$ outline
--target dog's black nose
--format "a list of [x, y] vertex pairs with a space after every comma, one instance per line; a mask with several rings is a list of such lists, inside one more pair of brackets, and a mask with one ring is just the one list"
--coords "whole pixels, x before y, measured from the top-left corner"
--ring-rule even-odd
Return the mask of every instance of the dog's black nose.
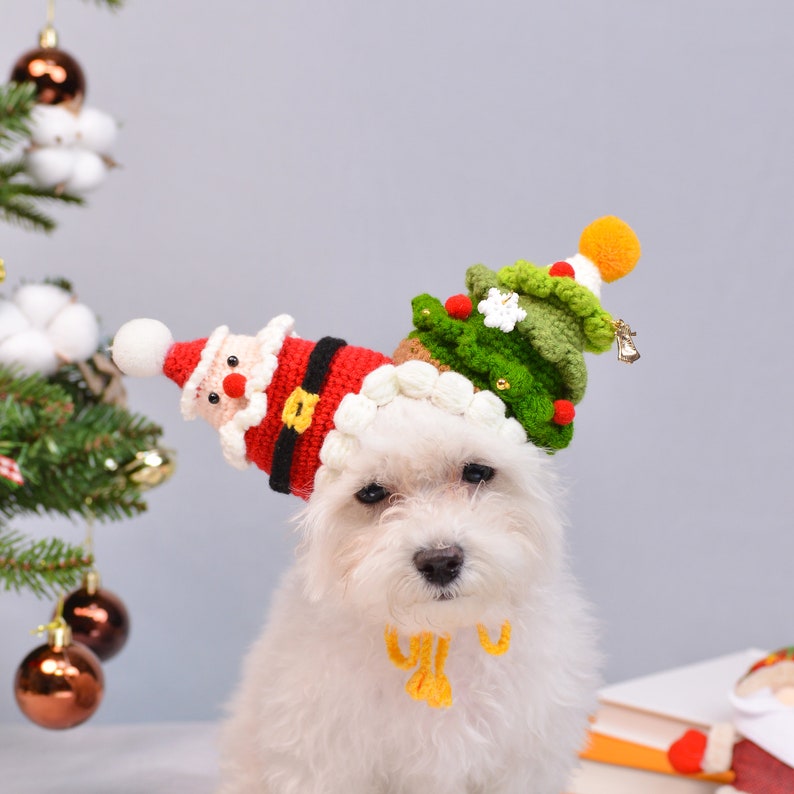
[[459, 546], [453, 545], [445, 547], [421, 550], [414, 555], [413, 561], [416, 568], [429, 583], [444, 586], [455, 580], [458, 576], [464, 560], [464, 552]]

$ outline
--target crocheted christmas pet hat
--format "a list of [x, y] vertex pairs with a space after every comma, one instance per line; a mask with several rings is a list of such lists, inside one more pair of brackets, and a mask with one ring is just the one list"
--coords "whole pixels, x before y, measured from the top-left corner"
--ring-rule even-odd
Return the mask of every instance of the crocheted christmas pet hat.
[[136, 319], [119, 328], [112, 346], [113, 359], [122, 371], [133, 376], [166, 375], [182, 389], [181, 407], [185, 418], [203, 417], [218, 429], [225, 459], [239, 468], [254, 464], [269, 474], [272, 489], [309, 498], [317, 477], [337, 475], [380, 407], [399, 395], [432, 401], [436, 406], [491, 429], [497, 437], [531, 442], [552, 452], [568, 445], [573, 433], [574, 406], [583, 398], [587, 379], [584, 352], [607, 352], [618, 338], [619, 358], [630, 362], [639, 357], [626, 324], [611, 317], [600, 305], [600, 287], [632, 271], [640, 255], [640, 243], [629, 225], [611, 215], [591, 223], [581, 235], [578, 254], [543, 268], [521, 260], [496, 272], [477, 264], [466, 272], [467, 293], [442, 302], [426, 294], [413, 299], [413, 331], [400, 344], [393, 358], [328, 337], [314, 343], [295, 336], [293, 318], [283, 314], [273, 319], [255, 336], [232, 335], [224, 325], [205, 338], [177, 343], [168, 328], [157, 320]]

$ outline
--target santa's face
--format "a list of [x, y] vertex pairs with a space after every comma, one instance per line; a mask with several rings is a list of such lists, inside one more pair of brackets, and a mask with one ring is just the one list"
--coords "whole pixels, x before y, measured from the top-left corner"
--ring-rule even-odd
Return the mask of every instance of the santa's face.
[[239, 411], [247, 407], [249, 399], [246, 393], [246, 386], [254, 368], [260, 360], [259, 348], [255, 337], [240, 335], [228, 335], [219, 348], [206, 375], [201, 381], [196, 394], [196, 413], [217, 429], [224, 425]]

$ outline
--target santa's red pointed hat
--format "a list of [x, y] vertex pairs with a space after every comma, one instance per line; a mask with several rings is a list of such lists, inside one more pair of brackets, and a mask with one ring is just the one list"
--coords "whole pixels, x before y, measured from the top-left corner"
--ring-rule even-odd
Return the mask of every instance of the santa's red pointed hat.
[[[345, 396], [358, 393], [367, 374], [391, 362], [388, 357], [367, 349], [347, 345], [343, 340], [327, 337], [315, 343], [293, 335], [293, 318], [282, 314], [269, 322], [255, 337], [230, 335], [228, 327], [220, 326], [207, 337], [187, 342], [175, 342], [169, 328], [157, 320], [135, 319], [120, 328], [113, 341], [113, 358], [122, 371], [133, 376], [164, 374], [182, 388], [181, 410], [187, 420], [199, 415], [212, 421], [214, 410], [224, 411], [224, 402], [229, 404], [218, 427], [223, 452], [227, 461], [240, 468], [252, 463], [270, 474], [270, 484], [273, 489], [309, 498], [320, 465], [323, 445], [335, 427], [334, 418]], [[335, 449], [333, 441], [328, 449], [331, 460], [339, 462], [339, 438]]]

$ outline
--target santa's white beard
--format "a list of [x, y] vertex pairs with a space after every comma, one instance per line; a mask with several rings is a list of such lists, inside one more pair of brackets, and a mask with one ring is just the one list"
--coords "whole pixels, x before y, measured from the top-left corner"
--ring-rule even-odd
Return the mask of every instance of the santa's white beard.
[[794, 767], [794, 707], [784, 705], [775, 697], [770, 688], [765, 688], [743, 699], [732, 693], [730, 697], [735, 711], [735, 726], [742, 735], [785, 764]]

